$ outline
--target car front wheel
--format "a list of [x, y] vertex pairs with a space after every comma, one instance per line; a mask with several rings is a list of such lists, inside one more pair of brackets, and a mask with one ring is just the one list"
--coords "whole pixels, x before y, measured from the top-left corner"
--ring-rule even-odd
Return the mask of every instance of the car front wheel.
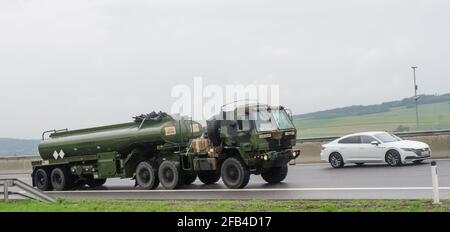
[[401, 165], [401, 158], [399, 152], [395, 150], [391, 150], [387, 152], [386, 157], [386, 162], [391, 166], [397, 166]]

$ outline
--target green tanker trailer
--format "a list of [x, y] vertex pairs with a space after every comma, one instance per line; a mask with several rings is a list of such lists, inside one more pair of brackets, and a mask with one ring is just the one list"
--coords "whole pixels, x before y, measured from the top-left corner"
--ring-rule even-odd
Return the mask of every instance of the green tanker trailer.
[[[287, 163], [299, 156], [300, 152], [291, 148], [295, 145], [296, 131], [291, 119], [283, 107], [271, 107], [263, 105], [245, 105], [229, 111], [223, 111], [217, 116], [207, 121], [207, 131], [197, 122], [185, 119], [176, 119], [165, 113], [153, 113], [135, 117], [133, 122], [123, 124], [69, 131], [70, 130], [48, 131], [43, 133], [43, 140], [38, 147], [42, 160], [33, 162], [32, 180], [34, 186], [41, 190], [65, 190], [84, 185], [95, 187], [103, 185], [109, 177], [134, 178], [137, 186], [146, 189], [156, 189], [160, 183], [166, 189], [175, 189], [184, 184], [191, 184], [198, 178], [205, 184], [215, 184], [221, 177], [228, 188], [244, 188], [249, 180], [250, 174], [261, 174], [268, 183], [276, 183], [281, 181], [287, 176]], [[230, 114], [236, 116], [231, 119], [219, 119], [219, 115], [224, 116]], [[51, 133], [46, 140], [45, 133]]]

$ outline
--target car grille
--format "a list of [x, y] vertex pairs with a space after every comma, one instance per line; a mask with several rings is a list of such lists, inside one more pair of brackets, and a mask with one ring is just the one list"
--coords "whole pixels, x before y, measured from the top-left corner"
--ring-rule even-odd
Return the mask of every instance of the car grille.
[[427, 152], [431, 151], [430, 150], [429, 148], [426, 148], [422, 149], [415, 149], [415, 153], [419, 156], [422, 156], [422, 153]]

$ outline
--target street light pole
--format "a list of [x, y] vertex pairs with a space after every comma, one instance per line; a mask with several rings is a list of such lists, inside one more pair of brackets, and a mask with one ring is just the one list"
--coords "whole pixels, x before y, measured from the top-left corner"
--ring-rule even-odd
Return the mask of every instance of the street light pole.
[[419, 126], [419, 121], [418, 104], [418, 100], [419, 98], [417, 94], [418, 88], [418, 86], [416, 82], [416, 72], [417, 66], [412, 66], [414, 78], [414, 90], [415, 94], [414, 97], [416, 112], [416, 130], [418, 130]]

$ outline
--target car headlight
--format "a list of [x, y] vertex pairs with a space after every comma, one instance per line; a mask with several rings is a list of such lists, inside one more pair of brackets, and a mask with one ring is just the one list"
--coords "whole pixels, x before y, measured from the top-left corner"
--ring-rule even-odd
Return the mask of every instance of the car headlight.
[[401, 148], [402, 150], [410, 152], [415, 152], [415, 149], [411, 148]]

